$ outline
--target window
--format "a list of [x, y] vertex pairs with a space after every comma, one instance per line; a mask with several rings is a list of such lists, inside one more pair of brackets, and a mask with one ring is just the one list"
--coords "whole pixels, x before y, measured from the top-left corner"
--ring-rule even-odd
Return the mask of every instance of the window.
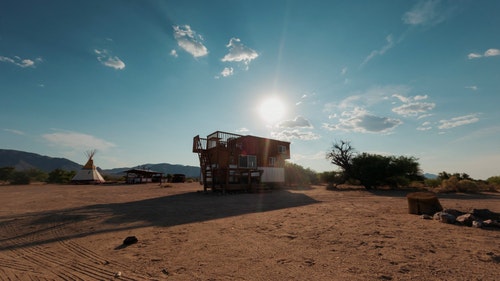
[[271, 167], [275, 166], [276, 158], [274, 157], [269, 157], [269, 160], [268, 165]]
[[286, 146], [282, 145], [278, 145], [278, 152], [281, 154], [285, 154], [286, 152]]
[[239, 158], [239, 167], [242, 168], [256, 168], [257, 166], [257, 160], [255, 155], [240, 155]]

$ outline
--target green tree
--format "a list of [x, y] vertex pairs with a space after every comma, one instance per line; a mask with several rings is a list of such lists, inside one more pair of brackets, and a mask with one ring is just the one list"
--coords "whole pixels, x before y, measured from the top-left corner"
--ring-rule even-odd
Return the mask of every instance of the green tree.
[[15, 169], [14, 167], [3, 167], [1, 168], [0, 169], [0, 181], [4, 181], [9, 182], [11, 179], [13, 173]]
[[30, 182], [30, 178], [28, 174], [26, 172], [22, 171], [14, 171], [11, 176], [10, 183], [16, 185], [29, 184]]
[[44, 182], [47, 180], [48, 176], [48, 174], [38, 169], [29, 169], [24, 172], [29, 176], [30, 180], [31, 181], [40, 182]]
[[293, 163], [285, 162], [285, 184], [289, 186], [308, 186], [311, 184], [318, 184], [319, 180], [317, 174], [312, 170], [308, 168], [307, 169], [297, 164]]
[[333, 164], [337, 166], [341, 169], [342, 175], [342, 181], [344, 182], [352, 177], [352, 160], [356, 154], [355, 149], [351, 145], [349, 141], [340, 140], [333, 143], [331, 150], [326, 154], [326, 158]]
[[489, 184], [493, 184], [500, 185], [500, 176], [492, 176], [494, 177], [489, 177], [487, 180], [487, 181]]
[[76, 173], [75, 171], [70, 171], [68, 172], [61, 169], [55, 169], [49, 173], [47, 180], [48, 183], [69, 183]]
[[367, 189], [371, 189], [384, 184], [388, 176], [388, 170], [390, 162], [390, 158], [379, 155], [366, 153], [363, 153], [358, 155], [352, 159], [351, 172], [352, 177], [360, 181], [361, 185], [362, 185]]
[[413, 181], [422, 181], [424, 180], [416, 158], [412, 157], [398, 156], [384, 156], [375, 154], [363, 153], [353, 158], [351, 166], [353, 178], [359, 180], [364, 187], [368, 189], [386, 185], [395, 188], [403, 186], [407, 186]]

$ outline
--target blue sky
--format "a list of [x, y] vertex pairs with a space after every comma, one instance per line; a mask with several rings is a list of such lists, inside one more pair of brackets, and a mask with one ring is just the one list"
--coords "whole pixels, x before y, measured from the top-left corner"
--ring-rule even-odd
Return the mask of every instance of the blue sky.
[[500, 35], [500, 1], [438, 1], [185, 1], [8, 1], [0, 2], [0, 148], [22, 150], [54, 157], [64, 157], [84, 165], [86, 149], [96, 149], [95, 163], [102, 168], [128, 167], [148, 163], [199, 165], [197, 155], [190, 152], [194, 135], [205, 136], [217, 130], [287, 140], [291, 142], [291, 161], [319, 172], [337, 169], [324, 158], [334, 141], [347, 140], [360, 152], [417, 157], [424, 172], [437, 173], [442, 171], [467, 173], [474, 178], [483, 179], [500, 174]]

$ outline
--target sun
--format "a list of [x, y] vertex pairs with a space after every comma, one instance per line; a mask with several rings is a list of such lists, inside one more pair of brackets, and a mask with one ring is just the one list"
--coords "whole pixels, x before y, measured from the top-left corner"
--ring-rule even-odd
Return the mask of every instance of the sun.
[[286, 109], [285, 105], [279, 98], [275, 97], [271, 97], [262, 101], [262, 102], [259, 107], [259, 113], [261, 118], [265, 121], [270, 124], [274, 123], [278, 121], [285, 116]]

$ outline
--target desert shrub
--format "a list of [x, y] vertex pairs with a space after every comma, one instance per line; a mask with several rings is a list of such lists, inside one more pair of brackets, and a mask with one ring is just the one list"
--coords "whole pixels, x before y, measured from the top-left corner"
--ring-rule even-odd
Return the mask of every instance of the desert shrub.
[[68, 172], [61, 169], [55, 169], [49, 173], [47, 180], [48, 183], [69, 183], [71, 180], [76, 174], [76, 172], [74, 171], [70, 171]]
[[412, 181], [408, 186], [408, 187], [419, 190], [426, 190], [427, 192], [428, 188], [427, 190], [427, 185], [425, 185], [425, 183], [421, 181]]
[[15, 168], [13, 167], [1, 167], [0, 170], [0, 181], [4, 181], [9, 182], [11, 179], [12, 175], [14, 172]]
[[301, 166], [297, 164], [291, 163], [285, 163], [285, 184], [289, 186], [308, 186], [312, 184], [319, 184], [319, 179], [317, 173], [308, 168], [306, 169]]
[[425, 185], [431, 188], [436, 188], [441, 185], [442, 181], [442, 179], [438, 178], [434, 178], [436, 179], [425, 179], [424, 182]]
[[454, 175], [449, 178], [442, 181], [441, 185], [435, 188], [434, 191], [442, 193], [455, 192], [474, 193], [484, 191], [492, 191], [491, 185], [486, 182], [479, 181], [467, 179], [459, 179]]
[[472, 193], [479, 192], [479, 190], [478, 186], [475, 181], [469, 180], [459, 180], [457, 184], [457, 189], [459, 192], [463, 192]]
[[442, 193], [457, 192], [458, 190], [457, 185], [458, 187], [458, 180], [456, 177], [452, 176], [448, 178], [443, 180], [442, 179], [441, 185], [436, 188], [435, 191], [438, 192]]
[[491, 177], [486, 180], [489, 184], [500, 185], [500, 176], [495, 176]]
[[10, 184], [17, 185], [29, 184], [30, 182], [30, 178], [28, 174], [24, 172], [20, 171], [15, 171], [11, 174], [10, 183]]

